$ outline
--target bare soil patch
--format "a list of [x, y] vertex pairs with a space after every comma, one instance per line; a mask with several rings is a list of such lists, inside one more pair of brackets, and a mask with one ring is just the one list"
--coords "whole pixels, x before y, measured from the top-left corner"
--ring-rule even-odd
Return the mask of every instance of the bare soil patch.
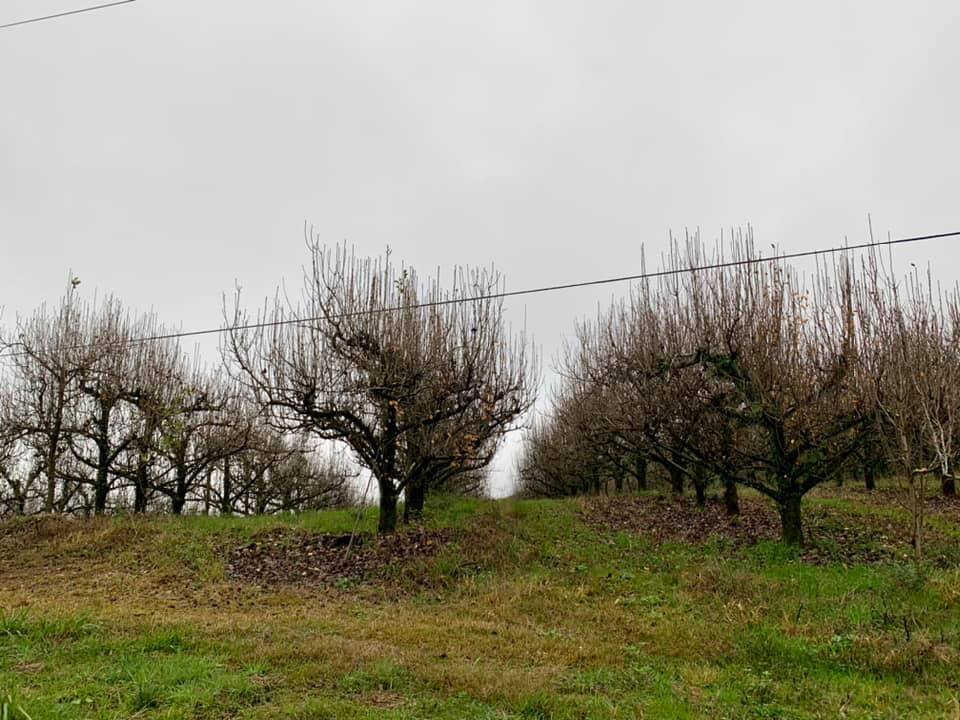
[[258, 585], [331, 585], [356, 583], [383, 578], [397, 565], [432, 559], [450, 542], [452, 533], [448, 530], [403, 532], [384, 537], [371, 534], [345, 535], [313, 534], [280, 529], [259, 536], [253, 541], [235, 549], [229, 555], [227, 565], [229, 575], [235, 580]]

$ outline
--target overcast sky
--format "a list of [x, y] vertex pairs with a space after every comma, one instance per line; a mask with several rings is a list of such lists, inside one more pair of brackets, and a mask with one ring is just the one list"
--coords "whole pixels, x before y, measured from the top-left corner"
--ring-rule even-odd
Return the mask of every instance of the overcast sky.
[[[328, 242], [349, 241], [363, 254], [380, 254], [388, 244], [398, 258], [423, 269], [495, 262], [512, 289], [638, 272], [642, 243], [651, 259], [665, 248], [668, 231], [698, 226], [711, 238], [722, 228], [752, 223], [759, 241], [794, 251], [864, 240], [868, 211], [878, 232], [898, 236], [960, 230], [960, 5], [955, 1], [705, 2], [502, 1], [364, 2], [181, 0], [139, 0], [116, 8], [0, 31], [0, 304], [4, 323], [61, 294], [71, 268], [88, 294], [114, 292], [134, 309], [154, 309], [169, 323], [191, 330], [221, 323], [221, 294], [239, 282], [253, 305], [285, 278], [296, 283], [304, 258], [303, 223], [309, 221]], [[626, 287], [511, 300], [510, 317], [527, 324], [549, 362], [574, 322]], [[960, 245], [948, 240], [897, 250], [902, 262], [934, 262], [939, 277], [951, 283], [960, 278]], [[85, 0], [2, 0], [0, 23], [71, 9]]]

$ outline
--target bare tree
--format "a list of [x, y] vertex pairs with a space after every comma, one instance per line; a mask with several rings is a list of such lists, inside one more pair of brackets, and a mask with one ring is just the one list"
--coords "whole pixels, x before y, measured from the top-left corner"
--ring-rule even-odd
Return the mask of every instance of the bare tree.
[[78, 379], [82, 372], [85, 360], [81, 328], [84, 306], [77, 296], [74, 283], [70, 283], [66, 292], [55, 311], [43, 306], [27, 318], [18, 318], [14, 332], [16, 337], [7, 340], [12, 378], [9, 398], [10, 406], [9, 421], [35, 457], [44, 483], [42, 509], [46, 512], [65, 511], [77, 489], [65, 476], [69, 445], [79, 393]]
[[[783, 262], [760, 262], [749, 231], [729, 238], [726, 257], [722, 245], [713, 255], [705, 251], [697, 234], [675, 243], [665, 262], [667, 272], [657, 284], [641, 283], [629, 304], [621, 304], [579, 333], [578, 354], [566, 366], [567, 398], [605, 387], [613, 400], [594, 409], [620, 431], [622, 439], [665, 468], [676, 493], [690, 480], [702, 504], [707, 482], [714, 477], [723, 482], [729, 511], [738, 511], [736, 484], [748, 485], [773, 499], [780, 513], [786, 542], [802, 543], [801, 503], [804, 495], [819, 484], [836, 476], [863, 446], [863, 438], [871, 429], [861, 387], [864, 371], [860, 358], [864, 339], [854, 308], [855, 276], [845, 260], [834, 266], [819, 266], [809, 287]], [[540, 431], [540, 441], [562, 436], [551, 432]], [[586, 463], [596, 465], [596, 459], [587, 455]]]
[[576, 349], [567, 352], [562, 371], [567, 382], [566, 393], [587, 399], [579, 404], [586, 409], [596, 447], [602, 449], [603, 464], [611, 468], [618, 491], [624, 483], [620, 476], [631, 473], [639, 484], [646, 484], [646, 463], [651, 460], [663, 467], [674, 494], [681, 495], [687, 482], [693, 485], [698, 504], [705, 505], [707, 484], [716, 479], [724, 482], [728, 511], [738, 513], [736, 468], [730, 453], [738, 434], [728, 419], [716, 411], [730, 389], [728, 383], [717, 378], [707, 367], [691, 358], [691, 348], [696, 345], [684, 320], [687, 308], [678, 288], [669, 286], [653, 289], [647, 282], [636, 289], [629, 303], [618, 303], [592, 323], [585, 323], [578, 328]]
[[584, 457], [579, 453], [568, 453], [571, 447], [565, 440], [568, 436], [564, 434], [566, 427], [562, 422], [557, 422], [550, 418], [539, 417], [525, 433], [523, 453], [518, 461], [517, 472], [519, 479], [519, 491], [521, 495], [529, 497], [560, 497], [587, 493], [590, 489], [587, 474], [577, 472], [577, 466], [564, 460], [578, 461]]
[[81, 336], [84, 347], [84, 362], [78, 366], [77, 384], [79, 391], [76, 424], [70, 436], [69, 447], [81, 474], [70, 479], [79, 484], [92, 486], [93, 509], [96, 514], [103, 514], [107, 508], [108, 498], [120, 477], [118, 462], [136, 438], [135, 418], [131, 404], [136, 398], [140, 379], [135, 371], [137, 347], [133, 343], [139, 326], [132, 322], [115, 298], [108, 298], [100, 305], [87, 309], [82, 320]]
[[626, 469], [626, 460], [620, 454], [621, 450], [614, 437], [607, 435], [602, 423], [610, 418], [599, 392], [594, 392], [589, 384], [573, 382], [568, 381], [555, 391], [549, 410], [538, 417], [525, 434], [524, 452], [518, 464], [521, 494], [535, 497], [558, 497], [570, 495], [599, 494], [606, 486], [609, 475], [613, 477], [615, 482], [621, 471]]
[[37, 482], [42, 470], [39, 463], [31, 462], [27, 446], [23, 442], [24, 432], [12, 419], [8, 390], [0, 384], [0, 516], [6, 512], [21, 515], [27, 513], [36, 499], [38, 493]]
[[945, 297], [936, 287], [928, 269], [926, 277], [913, 272], [899, 283], [874, 255], [867, 265], [867, 279], [859, 296], [859, 313], [869, 320], [869, 373], [863, 388], [877, 412], [879, 433], [907, 488], [907, 506], [911, 512], [914, 547], [918, 558], [922, 557], [922, 543], [928, 477], [939, 476], [944, 494], [955, 492], [953, 465], [958, 450], [955, 438], [960, 418], [960, 300], [956, 289]]
[[349, 484], [354, 475], [340, 459], [322, 454], [310, 447], [304, 437], [287, 437], [272, 428], [261, 426], [253, 432], [247, 445], [242, 451], [224, 459], [220, 482], [211, 488], [220, 513], [264, 514], [274, 512], [301, 512], [307, 510], [344, 506], [352, 499]]
[[[728, 389], [716, 410], [742, 430], [734, 451], [737, 465], [746, 471], [741, 481], [775, 500], [780, 512], [785, 542], [802, 543], [801, 501], [805, 494], [822, 482], [836, 476], [851, 456], [859, 450], [867, 427], [859, 388], [862, 372], [858, 330], [852, 306], [853, 289], [850, 265], [843, 261], [838, 267], [820, 266], [809, 289], [783, 262], [751, 263], [728, 268], [690, 272], [683, 276], [680, 292], [688, 298], [684, 318], [692, 342], [690, 359], [708, 368]], [[752, 261], [757, 258], [749, 232], [732, 242], [734, 260]], [[691, 268], [710, 264], [695, 239], [679, 260]]]
[[218, 382], [196, 358], [191, 362], [184, 359], [178, 376], [165, 406], [161, 408], [157, 431], [156, 455], [169, 470], [157, 478], [154, 487], [157, 492], [169, 498], [172, 512], [177, 515], [182, 514], [192, 499], [198, 499], [197, 493], [203, 488], [206, 477], [222, 461], [247, 447], [252, 419], [243, 415], [243, 404], [238, 401], [233, 387], [228, 383]]
[[[146, 513], [150, 504], [169, 469], [164, 463], [161, 450], [162, 430], [170, 415], [177, 413], [180, 389], [185, 377], [184, 361], [179, 344], [173, 338], [134, 343], [131, 372], [133, 392], [126, 398], [134, 410], [132, 439], [123, 457], [124, 463], [116, 470], [133, 490], [133, 511], [139, 514]], [[143, 319], [137, 334], [141, 337], [163, 337], [170, 334], [152, 316]]]
[[357, 500], [351, 484], [358, 474], [338, 455], [325, 455], [309, 447], [304, 438], [298, 438], [287, 443], [292, 452], [288, 452], [269, 476], [268, 492], [272, 505], [268, 505], [268, 511], [273, 510], [281, 512], [300, 512], [335, 507], [347, 507]]
[[408, 488], [428, 488], [455, 467], [475, 468], [489, 462], [497, 441], [532, 403], [534, 368], [522, 337], [510, 337], [501, 301], [488, 296], [502, 286], [499, 275], [491, 270], [457, 270], [452, 288], [444, 291], [438, 279], [421, 281], [413, 269], [397, 269], [388, 256], [377, 259], [358, 259], [344, 248], [329, 251], [310, 239], [311, 265], [305, 273], [304, 297], [299, 305], [279, 299], [258, 317], [265, 325], [252, 328], [237, 302], [226, 349], [244, 383], [269, 409], [273, 422], [286, 431], [306, 430], [321, 438], [345, 443], [376, 479], [380, 493], [380, 532], [388, 533], [396, 529], [398, 496]]

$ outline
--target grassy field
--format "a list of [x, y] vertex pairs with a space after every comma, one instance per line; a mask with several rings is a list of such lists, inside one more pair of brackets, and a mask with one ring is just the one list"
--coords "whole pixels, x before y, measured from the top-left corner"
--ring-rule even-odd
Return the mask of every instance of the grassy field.
[[[434, 557], [391, 564], [375, 580], [260, 586], [232, 578], [226, 561], [232, 549], [264, 537], [351, 531], [355, 516], [342, 511], [289, 518], [110, 518], [86, 522], [47, 519], [0, 523], [0, 702], [7, 719], [71, 718], [960, 718], [960, 574], [952, 548], [960, 542], [960, 516], [951, 510], [935, 516], [937, 563], [919, 570], [906, 560], [853, 565], [840, 559], [814, 565], [774, 541], [739, 548], [720, 540], [701, 544], [660, 541], [583, 522], [583, 501], [445, 501], [431, 507], [430, 525], [454, 528], [453, 541]], [[901, 510], [881, 498], [832, 492], [811, 498], [807, 508], [828, 508], [841, 531], [870, 518], [906, 523]], [[888, 542], [885, 537], [860, 533], [857, 542]], [[370, 513], [361, 524], [370, 531], [375, 519]]]

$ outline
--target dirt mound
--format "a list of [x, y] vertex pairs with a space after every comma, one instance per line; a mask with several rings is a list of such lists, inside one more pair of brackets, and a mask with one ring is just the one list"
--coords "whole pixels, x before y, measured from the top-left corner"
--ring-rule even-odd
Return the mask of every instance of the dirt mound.
[[253, 541], [232, 551], [228, 559], [228, 573], [234, 579], [259, 585], [333, 585], [371, 580], [388, 574], [389, 569], [403, 563], [432, 558], [449, 543], [452, 534], [448, 531], [420, 531], [400, 533], [384, 537], [369, 534], [341, 535], [297, 533], [285, 530], [278, 530], [258, 537]]
[[[741, 516], [728, 517], [720, 500], [709, 500], [705, 507], [697, 507], [693, 499], [658, 496], [586, 498], [582, 505], [582, 517], [594, 527], [631, 532], [661, 542], [673, 541], [699, 545], [718, 539], [737, 548], [753, 545], [762, 540], [778, 540], [782, 536], [779, 516], [772, 504], [761, 499], [741, 498]], [[876, 564], [903, 560], [912, 554], [909, 524], [886, 516], [848, 513], [832, 508], [807, 506], [804, 511], [804, 534], [807, 542], [800, 552], [802, 560], [812, 563]], [[927, 530], [928, 559], [940, 564], [953, 564], [958, 560], [949, 549], [957, 543], [948, 543], [935, 532]]]

